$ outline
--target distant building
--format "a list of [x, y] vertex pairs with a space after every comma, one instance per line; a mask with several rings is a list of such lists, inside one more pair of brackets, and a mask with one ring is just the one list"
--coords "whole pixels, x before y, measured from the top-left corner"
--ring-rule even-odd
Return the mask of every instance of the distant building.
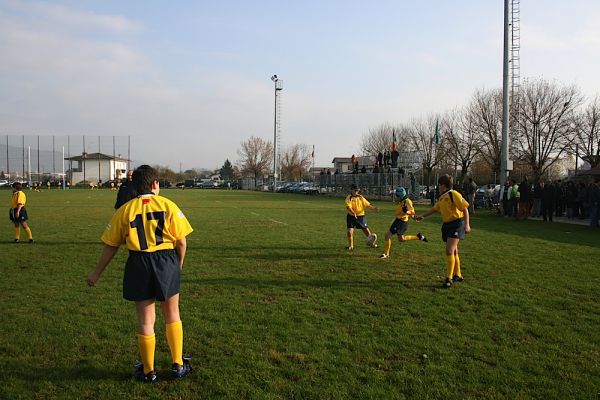
[[101, 153], [82, 153], [81, 155], [65, 158], [69, 163], [69, 168], [67, 172], [67, 179], [74, 185], [85, 180], [86, 181], [96, 183], [101, 180], [103, 182], [117, 179], [124, 179], [127, 175], [128, 160], [119, 157], [115, 157]]
[[[333, 166], [332, 173], [336, 170], [340, 173], [351, 173], [353, 169], [351, 157], [336, 157], [332, 160]], [[374, 166], [374, 158], [367, 156], [361, 156], [356, 158], [361, 169], [364, 165], [370, 171]]]

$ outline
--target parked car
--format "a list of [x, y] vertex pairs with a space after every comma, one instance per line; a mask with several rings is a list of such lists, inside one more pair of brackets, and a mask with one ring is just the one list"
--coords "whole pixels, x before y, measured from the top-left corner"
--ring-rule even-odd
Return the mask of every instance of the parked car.
[[7, 187], [11, 186], [8, 180], [0, 180], [0, 187]]
[[218, 187], [218, 183], [214, 181], [210, 180], [206, 180], [201, 182], [199, 187], [204, 188], [214, 188]]

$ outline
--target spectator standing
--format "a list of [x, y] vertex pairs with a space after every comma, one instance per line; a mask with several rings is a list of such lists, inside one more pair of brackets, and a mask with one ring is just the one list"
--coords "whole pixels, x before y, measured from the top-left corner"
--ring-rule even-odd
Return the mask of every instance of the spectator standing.
[[469, 213], [474, 216], [474, 210], [475, 196], [478, 188], [472, 177], [468, 177], [470, 178], [464, 182], [463, 192], [466, 196], [469, 204], [470, 204], [469, 209]]
[[533, 193], [533, 204], [532, 209], [531, 216], [536, 218], [541, 216], [541, 201], [543, 186], [543, 182], [542, 184], [539, 180], [535, 183]]
[[586, 183], [580, 182], [578, 186], [577, 201], [577, 214], [579, 219], [583, 219], [586, 217], [587, 199], [587, 188], [585, 184]]
[[502, 207], [502, 211], [504, 216], [507, 217], [509, 216], [509, 211], [510, 185], [510, 181], [511, 180], [507, 179], [502, 187], [501, 186], [499, 200]]
[[519, 200], [520, 194], [518, 190], [519, 189], [519, 185], [515, 181], [512, 186], [511, 194], [512, 198], [512, 215], [510, 216], [515, 216], [513, 217], [518, 218], [519, 206]]
[[574, 219], [576, 213], [577, 201], [577, 188], [573, 181], [568, 181], [566, 188], [566, 213], [568, 219]]
[[117, 209], [121, 207], [121, 206], [137, 196], [137, 192], [134, 184], [132, 179], [133, 171], [129, 170], [127, 174], [127, 178], [123, 180], [119, 189], [117, 196], [116, 202], [114, 208]]
[[599, 227], [599, 218], [600, 196], [600, 176], [596, 176], [593, 183], [591, 184], [589, 192], [589, 204], [590, 226]]
[[548, 221], [552, 222], [555, 204], [556, 196], [555, 192], [555, 188], [552, 182], [547, 182], [549, 183], [543, 185], [541, 203], [541, 209], [543, 221]]
[[529, 213], [531, 205], [531, 186], [526, 175], [522, 181], [518, 188], [519, 197], [519, 204], [518, 208], [519, 210], [518, 219], [523, 220], [527, 220], [529, 216]]

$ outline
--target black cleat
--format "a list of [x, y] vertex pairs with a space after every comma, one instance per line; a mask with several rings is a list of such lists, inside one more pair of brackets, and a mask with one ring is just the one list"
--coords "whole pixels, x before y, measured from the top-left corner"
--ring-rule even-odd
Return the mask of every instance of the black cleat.
[[34, 243], [34, 239], [29, 239], [29, 243]]
[[443, 283], [442, 287], [445, 288], [450, 288], [452, 285], [452, 280], [448, 278], [445, 279], [447, 280]]
[[134, 365], [134, 369], [133, 378], [137, 381], [145, 383], [154, 384], [157, 380], [157, 376], [155, 371], [153, 370], [146, 374], [144, 374], [143, 364], [138, 362]]
[[14, 239], [14, 243], [17, 244], [21, 241], [18, 239]]
[[455, 282], [464, 282], [464, 278], [462, 276], [454, 275], [452, 281]]
[[172, 366], [172, 373], [174, 378], [182, 378], [190, 374], [193, 370], [193, 369], [190, 364], [191, 357], [189, 356], [185, 356], [181, 359], [183, 359], [183, 365], [182, 365], [175, 363]]
[[424, 235], [419, 232], [418, 234], [417, 232], [417, 238], [418, 236], [419, 240], [426, 242], [428, 242], [428, 239], [424, 236], [426, 235]]

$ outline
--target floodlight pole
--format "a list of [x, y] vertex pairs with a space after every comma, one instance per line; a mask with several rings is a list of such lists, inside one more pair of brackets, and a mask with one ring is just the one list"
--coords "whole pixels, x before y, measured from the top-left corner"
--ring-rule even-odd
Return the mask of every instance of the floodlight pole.
[[278, 116], [279, 118], [279, 101], [279, 93], [282, 89], [282, 82], [276, 75], [272, 75], [271, 79], [274, 83], [274, 131], [273, 154], [273, 192], [276, 192], [276, 184], [278, 176], [277, 171], [278, 173], [278, 147], [279, 125]]
[[510, 9], [509, 4], [510, 0], [504, 0], [504, 36], [503, 59], [503, 76], [502, 117], [501, 155], [500, 176], [500, 184], [503, 185], [508, 178], [510, 168], [509, 163], [509, 153], [508, 155], [509, 144], [509, 90], [508, 86], [509, 82], [509, 19]]

